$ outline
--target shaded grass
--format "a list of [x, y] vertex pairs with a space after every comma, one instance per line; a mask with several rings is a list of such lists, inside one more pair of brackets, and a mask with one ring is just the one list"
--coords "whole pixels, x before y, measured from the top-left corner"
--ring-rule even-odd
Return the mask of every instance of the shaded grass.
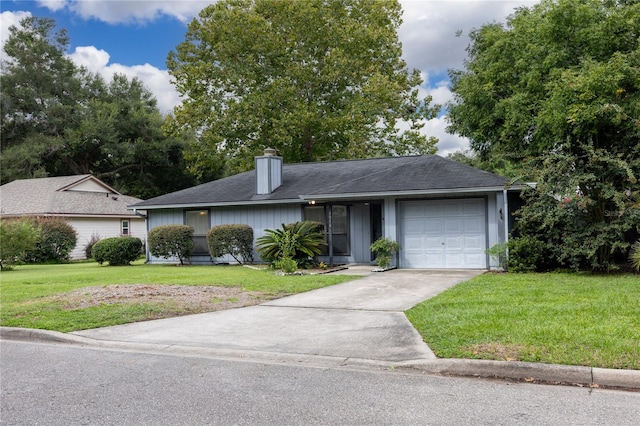
[[0, 273], [0, 325], [5, 326], [47, 329], [65, 332], [192, 313], [183, 306], [168, 302], [107, 304], [78, 309], [67, 309], [63, 301], [53, 301], [49, 296], [67, 293], [78, 288], [119, 284], [177, 285], [236, 287], [246, 291], [256, 291], [262, 293], [267, 300], [340, 283], [358, 277], [339, 275], [276, 276], [272, 271], [251, 269], [238, 266], [199, 266], [147, 265], [139, 261], [130, 266], [118, 267], [101, 266], [96, 263], [80, 263], [49, 265], [28, 265]]
[[488, 273], [452, 288], [406, 312], [407, 316], [423, 337], [425, 341], [439, 357], [513, 360], [610, 368], [640, 369], [640, 278], [636, 275], [622, 275], [602, 276], [558, 273], [542, 274], [492, 274]]

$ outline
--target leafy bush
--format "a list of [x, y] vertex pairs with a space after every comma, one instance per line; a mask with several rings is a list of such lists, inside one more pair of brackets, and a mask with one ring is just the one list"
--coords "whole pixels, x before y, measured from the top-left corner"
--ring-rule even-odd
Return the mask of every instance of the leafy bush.
[[0, 269], [5, 270], [11, 270], [15, 264], [19, 263], [27, 251], [33, 249], [39, 237], [38, 230], [34, 228], [32, 224], [28, 221], [20, 220], [2, 220], [0, 223]]
[[177, 257], [181, 265], [183, 265], [183, 259], [188, 259], [192, 254], [194, 247], [193, 236], [194, 228], [187, 225], [166, 225], [153, 228], [149, 233], [147, 241], [149, 251], [153, 256], [167, 258]]
[[254, 235], [253, 230], [249, 225], [239, 224], [229, 224], [227, 225], [219, 225], [211, 228], [207, 235], [207, 239], [210, 253], [213, 258], [221, 257], [227, 254], [231, 255], [238, 263], [253, 263], [253, 241]]
[[507, 243], [496, 244], [486, 251], [488, 254], [499, 262], [500, 266], [512, 272], [529, 272], [543, 270], [547, 264], [544, 254], [546, 249], [545, 243], [531, 236], [524, 236], [510, 239]]
[[69, 261], [70, 254], [77, 242], [77, 235], [75, 229], [61, 218], [53, 217], [39, 217], [31, 219], [32, 226], [38, 230], [39, 234], [39, 238], [33, 249], [26, 252], [24, 260], [29, 263], [54, 262]]
[[90, 239], [85, 247], [85, 256], [88, 260], [92, 258], [92, 249], [95, 244], [99, 241], [100, 241], [100, 237], [99, 234], [94, 232], [92, 234]]
[[522, 236], [524, 237], [514, 238], [508, 241], [509, 252], [508, 257], [508, 270], [515, 272], [530, 272], [543, 269], [546, 262], [544, 257], [545, 249], [545, 243], [531, 236]]
[[303, 267], [312, 262], [321, 254], [326, 246], [326, 242], [324, 241], [323, 224], [312, 221], [302, 221], [289, 224], [282, 224], [282, 229], [275, 230], [265, 229], [265, 235], [257, 239], [257, 249], [260, 254], [262, 259], [269, 262], [273, 262], [285, 258], [290, 258], [296, 261], [297, 265]]
[[384, 237], [380, 237], [370, 246], [370, 250], [376, 253], [376, 262], [379, 267], [383, 269], [389, 268], [391, 261], [391, 255], [396, 252], [400, 249], [399, 243], [388, 238]]
[[140, 256], [142, 248], [142, 240], [132, 237], [114, 237], [101, 240], [93, 245], [92, 256], [100, 265], [107, 261], [110, 266], [118, 266], [129, 265], [130, 262], [135, 260]]
[[633, 244], [629, 257], [629, 260], [634, 268], [639, 271], [640, 271], [640, 240], [637, 241], [637, 242]]
[[297, 262], [293, 259], [289, 257], [284, 257], [273, 262], [273, 268], [281, 270], [285, 273], [293, 273], [297, 271], [298, 267]]

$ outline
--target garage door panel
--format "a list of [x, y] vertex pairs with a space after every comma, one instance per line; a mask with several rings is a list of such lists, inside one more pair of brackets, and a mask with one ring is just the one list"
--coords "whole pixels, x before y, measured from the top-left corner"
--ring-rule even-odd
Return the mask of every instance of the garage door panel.
[[484, 216], [485, 212], [485, 207], [484, 200], [467, 200], [462, 203], [463, 213], [465, 215]]
[[445, 252], [458, 251], [463, 251], [464, 247], [464, 238], [461, 236], [446, 236], [445, 241], [444, 248]]
[[404, 228], [406, 235], [421, 235], [425, 232], [424, 227], [425, 226], [424, 221], [420, 219], [411, 218], [405, 220]]
[[480, 251], [484, 252], [485, 248], [485, 242], [484, 237], [479, 235], [473, 236], [467, 235], [469, 236], [464, 236], [464, 247], [466, 251]]
[[444, 231], [445, 235], [452, 234], [459, 234], [463, 232], [464, 228], [464, 223], [461, 219], [456, 217], [451, 217], [453, 218], [448, 218], [444, 219]]
[[423, 243], [424, 238], [421, 236], [406, 236], [405, 238], [404, 245], [404, 249], [408, 251], [416, 251], [422, 252], [424, 245], [424, 241]]
[[425, 205], [424, 203], [420, 202], [415, 202], [418, 203], [423, 204], [423, 207], [424, 217], [442, 217], [443, 215], [443, 209], [441, 205], [432, 204], [434, 205], [429, 204]]
[[400, 210], [399, 219], [400, 223], [401, 267], [418, 268], [486, 268], [486, 236], [485, 199], [480, 199], [419, 201], [400, 202]]
[[464, 266], [462, 268], [482, 269], [486, 267], [486, 256], [483, 252], [483, 254], [465, 254], [464, 262]]
[[424, 217], [425, 215], [424, 206], [419, 203], [415, 202], [406, 202], [403, 208], [403, 214], [405, 218], [418, 217]]
[[444, 220], [441, 218], [433, 219], [435, 218], [424, 218], [420, 220], [422, 220], [424, 229], [424, 235], [435, 235], [440, 236], [442, 232], [444, 225]]
[[478, 217], [465, 217], [463, 223], [464, 223], [463, 228], [464, 233], [467, 234], [471, 233], [484, 234], [484, 230], [485, 226], [484, 220], [478, 220]]
[[423, 238], [422, 246], [424, 250], [432, 253], [434, 252], [439, 252], [443, 251], [443, 239], [439, 236], [435, 237], [427, 237]]

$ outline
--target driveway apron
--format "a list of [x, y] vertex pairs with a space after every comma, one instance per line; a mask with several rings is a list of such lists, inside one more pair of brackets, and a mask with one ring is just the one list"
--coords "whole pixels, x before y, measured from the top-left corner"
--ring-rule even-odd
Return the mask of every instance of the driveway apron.
[[[119, 342], [145, 343], [187, 347], [335, 357], [396, 362], [436, 358], [402, 312], [460, 282], [465, 281], [485, 271], [452, 271], [394, 270], [368, 275], [360, 279], [268, 302], [257, 306], [80, 331], [73, 334], [95, 339]], [[371, 271], [369, 267], [361, 270], [365, 273]]]

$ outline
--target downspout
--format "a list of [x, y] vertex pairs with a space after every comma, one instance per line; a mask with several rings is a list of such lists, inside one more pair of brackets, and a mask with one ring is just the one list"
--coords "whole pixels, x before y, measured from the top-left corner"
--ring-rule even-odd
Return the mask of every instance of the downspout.
[[330, 202], [328, 205], [328, 233], [329, 265], [331, 267], [333, 267], [333, 246], [332, 223], [332, 206]]
[[[508, 192], [507, 188], [503, 188], [503, 199], [504, 235], [504, 244], [508, 243], [509, 239], [509, 215], [508, 196]], [[508, 260], [509, 254], [508, 250], [508, 246], [505, 246], [505, 257], [506, 257], [505, 261], [506, 263]], [[508, 268], [505, 262], [505, 264], [505, 270]]]

